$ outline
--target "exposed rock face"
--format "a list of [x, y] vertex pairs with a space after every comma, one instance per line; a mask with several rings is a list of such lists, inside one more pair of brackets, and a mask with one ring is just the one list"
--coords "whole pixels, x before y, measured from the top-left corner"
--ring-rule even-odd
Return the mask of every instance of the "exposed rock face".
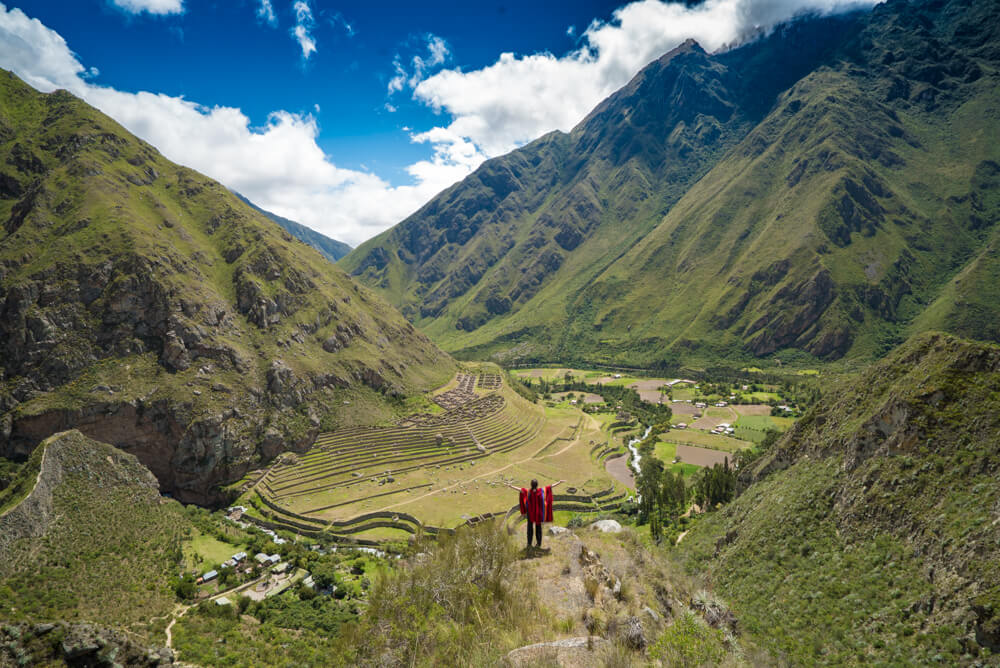
[[[0, 73], [0, 113], [11, 132], [0, 133], [0, 202], [14, 200], [12, 215], [0, 232], [0, 456], [25, 456], [49, 434], [72, 428], [135, 454], [158, 478], [162, 489], [187, 502], [214, 503], [224, 500], [218, 488], [283, 450], [308, 447], [325, 417], [334, 423], [381, 419], [390, 409], [389, 396], [427, 389], [449, 377], [454, 363], [388, 306], [215, 182], [171, 163], [103, 115], [65, 92], [41, 95], [10, 75]], [[337, 393], [360, 394], [368, 398], [366, 416], [356, 415]]]
[[[102, 628], [83, 623], [4, 625], [0, 632], [0, 665], [28, 665], [55, 662], [70, 666], [85, 666], [99, 668], [121, 666], [131, 668], [142, 668], [174, 665], [174, 653], [169, 648], [145, 647], [137, 643], [122, 631]], [[61, 637], [60, 641], [53, 644], [49, 639]]]
[[988, 113], [965, 117], [970, 104], [993, 108], [996, 83], [989, 78], [1000, 64], [995, 3], [963, 0], [913, 0], [879, 3], [870, 10], [796, 19], [736, 48], [710, 54], [689, 41], [648, 65], [568, 133], [556, 131], [483, 165], [394, 227], [356, 248], [340, 264], [384, 293], [441, 345], [466, 357], [528, 362], [581, 359], [635, 366], [669, 366], [697, 358], [767, 356], [787, 350], [827, 359], [884, 355], [901, 331], [944, 330], [964, 336], [1000, 341], [1000, 300], [997, 296], [1000, 149], [967, 136], [961, 128], [996, 134], [999, 121]]
[[[956, 641], [969, 652], [1000, 647], [1000, 595], [995, 584], [1000, 580], [1000, 398], [1000, 347], [929, 332], [914, 338], [857, 377], [840, 383], [775, 445], [774, 449], [740, 473], [749, 498], [764, 488], [783, 498], [793, 498], [798, 484], [812, 476], [821, 491], [808, 511], [811, 520], [832, 523], [841, 550], [864, 549], [880, 538], [904, 544], [910, 572], [917, 571], [921, 593], [909, 592], [908, 611], [924, 615], [927, 626], [954, 628]], [[717, 571], [726, 569], [726, 559], [745, 559], [761, 536], [738, 502], [726, 509], [731, 516], [716, 544]], [[767, 538], [781, 545], [797, 534], [801, 515], [789, 513], [786, 525]], [[803, 513], [801, 501], [788, 503]], [[793, 571], [789, 583], [802, 578]]]

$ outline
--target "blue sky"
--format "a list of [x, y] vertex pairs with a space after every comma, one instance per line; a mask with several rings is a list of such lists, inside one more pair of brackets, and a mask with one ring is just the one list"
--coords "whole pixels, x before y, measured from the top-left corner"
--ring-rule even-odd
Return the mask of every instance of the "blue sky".
[[428, 34], [442, 38], [450, 53], [443, 66], [477, 69], [495, 61], [499, 53], [566, 52], [574, 47], [578, 36], [566, 34], [570, 25], [580, 32], [594, 19], [608, 20], [620, 1], [527, 2], [505, 0], [501, 3], [311, 2], [316, 49], [307, 60], [293, 34], [295, 18], [291, 2], [272, 0], [275, 25], [258, 17], [259, 2], [247, 0], [202, 1], [185, 0], [182, 13], [159, 15], [129, 12], [105, 0], [28, 0], [13, 4], [60, 34], [86, 66], [99, 69], [93, 82], [132, 92], [148, 90], [197, 101], [203, 105], [240, 107], [256, 127], [265, 123], [270, 112], [279, 109], [316, 116], [320, 128], [319, 145], [344, 167], [375, 170], [395, 186], [412, 181], [404, 167], [432, 154], [431, 146], [411, 143], [404, 128], [428, 128], [439, 122], [433, 111], [401, 94], [390, 98], [396, 113], [387, 112], [387, 84], [395, 75], [393, 61], [424, 54]]
[[697, 4], [642, 0], [629, 3], [593, 0], [473, 2], [338, 2], [331, 0], [23, 0], [0, 6], [0, 67], [9, 68], [41, 91], [66, 88], [101, 109], [175, 161], [193, 167], [250, 197], [255, 203], [354, 245], [400, 221], [439, 191], [470, 173], [485, 159], [500, 155], [554, 129], [568, 131], [599, 101], [624, 84], [644, 65], [689, 37], [713, 51], [805, 11], [838, 11], [849, 6], [874, 4], [875, 0], [710, 0]]

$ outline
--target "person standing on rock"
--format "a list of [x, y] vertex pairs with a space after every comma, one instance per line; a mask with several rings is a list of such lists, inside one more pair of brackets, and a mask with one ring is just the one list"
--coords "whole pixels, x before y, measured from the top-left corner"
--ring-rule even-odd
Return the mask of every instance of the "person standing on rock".
[[541, 522], [553, 522], [553, 496], [552, 489], [565, 481], [563, 479], [543, 489], [539, 488], [537, 480], [533, 479], [530, 484], [530, 489], [520, 488], [508, 483], [509, 487], [519, 492], [520, 511], [522, 516], [527, 515], [527, 549], [531, 549], [533, 532], [537, 543], [537, 547], [541, 549], [542, 533]]

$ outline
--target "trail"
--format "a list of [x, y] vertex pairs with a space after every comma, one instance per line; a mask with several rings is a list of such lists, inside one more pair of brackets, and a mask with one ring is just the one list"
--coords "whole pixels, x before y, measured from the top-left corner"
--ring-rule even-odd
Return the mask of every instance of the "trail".
[[[556, 452], [540, 457], [537, 456], [551, 444], [546, 444], [529, 457], [509, 464], [494, 470], [486, 472], [458, 483], [422, 494], [422, 495], [380, 508], [374, 512], [380, 512], [400, 507], [420, 500], [439, 493], [445, 492], [470, 482], [491, 476], [516, 466], [530, 461], [554, 457], [559, 455], [579, 444], [579, 440], [574, 438], [571, 442], [560, 450]], [[574, 435], [582, 424], [582, 422], [574, 426]]]
[[[166, 643], [166, 647], [173, 650], [172, 641], [172, 629], [175, 623], [196, 604], [188, 605], [178, 604], [170, 614], [171, 620], [165, 628]], [[269, 573], [258, 577], [258, 578], [217, 593], [204, 600], [213, 601], [226, 595], [240, 592], [252, 587], [269, 577]], [[158, 619], [163, 617], [156, 617], [149, 620]]]

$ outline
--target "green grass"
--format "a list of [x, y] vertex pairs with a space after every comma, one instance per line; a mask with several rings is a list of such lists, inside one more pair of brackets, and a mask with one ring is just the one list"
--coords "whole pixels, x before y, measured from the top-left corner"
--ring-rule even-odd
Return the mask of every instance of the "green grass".
[[13, 477], [10, 485], [0, 491], [0, 516], [17, 505], [34, 489], [44, 449], [39, 447], [32, 452], [27, 462], [19, 466], [16, 473]]
[[[257, 446], [267, 428], [278, 432], [283, 442], [300, 443], [313, 429], [311, 414], [327, 428], [346, 424], [389, 422], [414, 406], [390, 397], [419, 395], [453, 376], [455, 364], [377, 297], [354, 282], [313, 249], [293, 239], [282, 228], [242, 202], [220, 184], [168, 160], [106, 116], [67, 93], [40, 94], [12, 75], [0, 76], [0, 116], [6, 129], [0, 138], [0, 161], [7, 165], [4, 177], [26, 184], [36, 181], [46, 196], [38, 198], [22, 225], [7, 225], [0, 233], [0, 294], [22, 289], [35, 296], [24, 303], [30, 321], [74, 323], [47, 327], [43, 354], [30, 335], [16, 353], [5, 356], [0, 401], [17, 432], [20, 419], [65, 410], [114, 415], [120, 405], [153, 406], [182, 430], [223, 429], [233, 443]], [[203, 480], [186, 479], [193, 499], [217, 501], [214, 486], [230, 471], [241, 473], [262, 460], [263, 450], [244, 446], [224, 470], [206, 469]], [[290, 407], [255, 399], [267, 392], [269, 367], [278, 358], [289, 367], [301, 389]], [[186, 368], [169, 369], [162, 352], [168, 329], [175, 329], [195, 357]], [[264, 298], [284, 304], [272, 323], [250, 308]], [[322, 346], [339, 328], [354, 332], [341, 350], [330, 354]], [[36, 175], [16, 165], [12, 155], [26, 149], [42, 164]], [[14, 399], [13, 390], [28, 379], [53, 389]], [[129, 321], [147, 323], [137, 329], [103, 315], [127, 308]], [[0, 213], [6, 221], [16, 197], [0, 202]], [[62, 297], [38, 300], [39, 290]], [[178, 458], [201, 459], [201, 454], [181, 453]]]
[[194, 529], [190, 538], [184, 541], [183, 546], [185, 561], [191, 568], [207, 569], [215, 566], [231, 558], [234, 553], [247, 550], [248, 544], [233, 544], [221, 541], [215, 537]]
[[[951, 55], [921, 53], [880, 23], [871, 48], [854, 54], [851, 66], [824, 60], [788, 89], [765, 94], [777, 102], [764, 119], [743, 116], [739, 101], [711, 147], [696, 137], [681, 138], [693, 128], [673, 122], [622, 126], [625, 110], [637, 107], [642, 85], [609, 102], [614, 110], [568, 136], [546, 137], [482, 169], [485, 176], [465, 181], [415, 217], [359, 247], [340, 263], [355, 272], [377, 246], [389, 257], [389, 268], [364, 270], [359, 276], [408, 312], [440, 345], [467, 359], [498, 354], [508, 361], [561, 360], [641, 366], [726, 363], [738, 368], [812, 374], [841, 356], [862, 360], [880, 357], [907, 334], [932, 328], [998, 340], [996, 226], [974, 222], [997, 219], [996, 178], [989, 166], [1000, 159], [1000, 123], [993, 112], [999, 95], [986, 76], [973, 82], [951, 77], [941, 90], [951, 91], [933, 109], [884, 98], [890, 84], [920, 69], [924, 56], [948, 72]], [[451, 242], [473, 202], [496, 196], [488, 184], [516, 172], [519, 184], [497, 206], [496, 225], [479, 227], [467, 242]], [[759, 44], [752, 61], [727, 61], [731, 67], [745, 67], [746, 90], [764, 91], [787, 60], [776, 39]], [[797, 300], [819, 271], [832, 282], [835, 297], [821, 313], [811, 313]], [[563, 211], [577, 211], [567, 224], [587, 231], [570, 252], [541, 230], [540, 221], [563, 220]], [[666, 146], [656, 169], [625, 175], [610, 167], [650, 146]], [[586, 146], [588, 159], [572, 165], [576, 178], [551, 186], [549, 178], [579, 146]], [[925, 18], [961, 51], [971, 48], [952, 39], [955, 17]], [[486, 294], [512, 299], [510, 310], [494, 317], [485, 307]], [[441, 241], [437, 255], [427, 256], [411, 240], [427, 233]], [[667, 158], [675, 141], [693, 152], [682, 161]], [[473, 263], [483, 270], [471, 281], [461, 268]], [[537, 260], [550, 252], [561, 260], [546, 268]], [[881, 59], [889, 50], [903, 55], [889, 67]], [[850, 68], [857, 65], [873, 75], [859, 80]], [[887, 301], [861, 298], [869, 290], [877, 290]], [[594, 185], [592, 195], [575, 189], [582, 181]], [[499, 251], [500, 238], [514, 240], [514, 248]], [[662, 128], [677, 128], [667, 143]], [[855, 219], [849, 211], [872, 211]]]
[[770, 429], [776, 429], [777, 425], [771, 416], [759, 416], [741, 415], [736, 422], [734, 426], [763, 431]]
[[750, 447], [752, 443], [729, 436], [707, 433], [690, 429], [671, 430], [661, 435], [660, 440], [730, 452]]

